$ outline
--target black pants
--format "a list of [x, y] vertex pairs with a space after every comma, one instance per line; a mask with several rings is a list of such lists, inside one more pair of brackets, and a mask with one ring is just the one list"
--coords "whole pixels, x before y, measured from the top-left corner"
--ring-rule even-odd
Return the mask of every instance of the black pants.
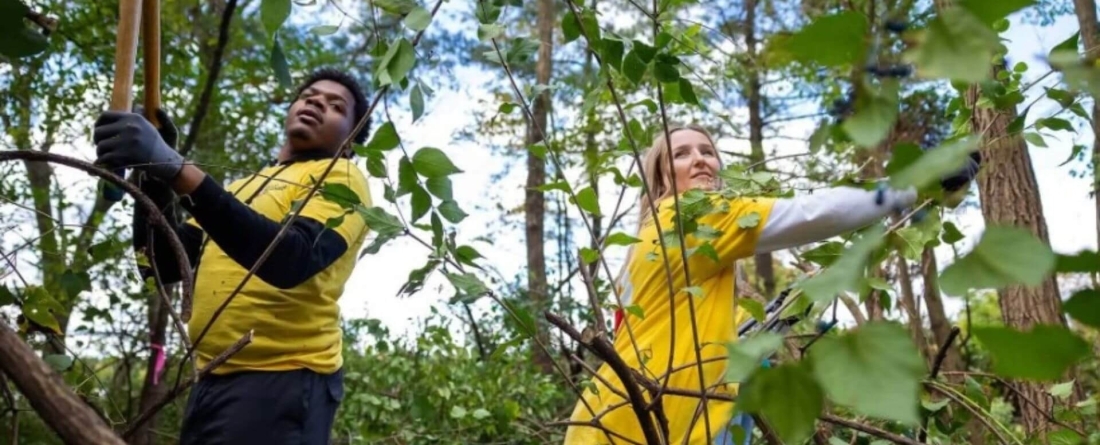
[[328, 445], [334, 417], [343, 395], [343, 370], [327, 376], [310, 370], [302, 369], [282, 372], [244, 372], [206, 377], [192, 388], [184, 416], [180, 444], [185, 445], [248, 444], [279, 445]]

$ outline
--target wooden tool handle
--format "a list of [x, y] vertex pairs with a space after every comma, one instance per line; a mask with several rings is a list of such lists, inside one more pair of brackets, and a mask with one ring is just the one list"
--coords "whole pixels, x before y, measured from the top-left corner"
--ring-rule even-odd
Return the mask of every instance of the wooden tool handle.
[[115, 60], [115, 73], [110, 106], [111, 111], [130, 111], [132, 107], [132, 90], [138, 40], [138, 33], [142, 10], [142, 0], [120, 0], [119, 7], [119, 22], [117, 30]]
[[142, 13], [142, 36], [144, 71], [144, 108], [145, 116], [157, 129], [161, 126], [156, 117], [156, 111], [160, 106], [160, 64], [161, 50], [160, 27], [160, 0], [143, 0]]

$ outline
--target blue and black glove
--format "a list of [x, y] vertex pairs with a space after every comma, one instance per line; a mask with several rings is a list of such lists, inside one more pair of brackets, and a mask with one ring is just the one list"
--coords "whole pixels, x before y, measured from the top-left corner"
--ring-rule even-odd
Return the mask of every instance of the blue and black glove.
[[942, 188], [948, 193], [953, 193], [968, 187], [970, 182], [976, 177], [980, 168], [982, 161], [980, 151], [974, 151], [970, 156], [965, 166], [961, 169], [953, 174], [942, 179], [940, 183]]
[[174, 148], [179, 135], [174, 125], [163, 110], [157, 109], [156, 116], [162, 125], [159, 131], [143, 116], [141, 107], [135, 107], [135, 112], [104, 111], [96, 121], [93, 137], [97, 152], [96, 163], [117, 173], [122, 172], [127, 168], [134, 168], [143, 172], [148, 176], [167, 182], [175, 178], [183, 167], [184, 159]]

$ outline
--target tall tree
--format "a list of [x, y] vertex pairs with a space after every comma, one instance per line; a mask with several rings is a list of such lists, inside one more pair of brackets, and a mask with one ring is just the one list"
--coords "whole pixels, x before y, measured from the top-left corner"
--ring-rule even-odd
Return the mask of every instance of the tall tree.
[[[546, 181], [546, 166], [544, 160], [529, 150], [527, 156], [527, 174], [525, 204], [526, 239], [528, 276], [528, 289], [534, 307], [539, 311], [549, 308], [549, 298], [546, 271], [544, 220], [545, 216], [545, 198], [540, 188]], [[553, 33], [555, 21], [554, 4], [553, 0], [539, 0], [536, 25], [536, 31], [540, 45], [538, 51], [536, 66], [536, 80], [538, 86], [548, 86], [551, 75], [552, 65]], [[545, 141], [551, 97], [548, 90], [543, 90], [534, 97], [532, 112], [534, 118], [527, 124], [526, 139], [526, 147]], [[546, 372], [552, 372], [552, 359], [544, 348], [535, 348], [535, 361]], [[543, 344], [549, 344], [549, 330], [539, 328], [538, 337]]]
[[[1015, 226], [1028, 230], [1044, 244], [1049, 244], [1049, 236], [1035, 175], [1027, 145], [1021, 134], [1009, 130], [1009, 125], [1018, 115], [1014, 106], [1002, 108], [976, 106], [981, 94], [980, 86], [972, 83], [964, 93], [965, 106], [971, 111], [970, 126], [973, 131], [980, 132], [981, 142], [980, 150], [984, 172], [977, 177], [982, 210], [986, 226], [999, 225]], [[1010, 327], [1026, 331], [1037, 325], [1067, 325], [1061, 309], [1061, 300], [1055, 276], [1049, 275], [1038, 286], [1011, 285], [999, 290], [999, 302], [1005, 324]], [[1042, 384], [1028, 381], [1018, 381], [1013, 384], [1020, 391], [1015, 404], [1028, 433], [1044, 432], [1050, 424], [1045, 414], [1052, 410], [1054, 403]], [[952, 0], [935, 0], [935, 6], [941, 13], [954, 7]], [[1004, 69], [1003, 64], [994, 64], [991, 70], [993, 79]], [[1030, 399], [1026, 403], [1019, 398]]]
[[[743, 26], [746, 49], [746, 61], [745, 66], [747, 81], [744, 90], [747, 101], [749, 117], [749, 137], [751, 149], [749, 157], [749, 161], [753, 164], [759, 163], [761, 167], [766, 167], [763, 145], [763, 138], [764, 122], [762, 117], [763, 107], [761, 92], [761, 77], [756, 34], [756, 18], [757, 0], [746, 0], [744, 5], [745, 11], [745, 17]], [[754, 258], [756, 272], [763, 285], [765, 294], [769, 298], [775, 294], [776, 283], [771, 252], [756, 254]]]
[[[1100, 36], [1098, 28], [1095, 0], [1073, 0], [1079, 25], [1080, 37], [1084, 44], [1086, 64], [1091, 66], [1100, 56]], [[1097, 245], [1100, 249], [1100, 99], [1100, 95], [1094, 95], [1092, 118], [1091, 122], [1094, 136], [1093, 147], [1093, 161], [1094, 181], [1093, 188], [1097, 220]]]

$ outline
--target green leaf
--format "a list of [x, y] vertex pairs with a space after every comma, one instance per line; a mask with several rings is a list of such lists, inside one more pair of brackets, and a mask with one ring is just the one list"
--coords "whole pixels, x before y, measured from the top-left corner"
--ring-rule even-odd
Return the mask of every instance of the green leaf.
[[636, 317], [640, 319], [644, 320], [645, 316], [644, 310], [639, 306], [635, 304], [631, 304], [633, 305], [628, 305], [625, 309], [627, 313]]
[[418, 185], [418, 179], [415, 170], [411, 161], [403, 155], [399, 161], [398, 172], [398, 189], [395, 196], [399, 197], [409, 193]]
[[268, 35], [273, 36], [290, 15], [292, 7], [291, 0], [263, 0], [260, 5], [260, 17], [264, 27]]
[[333, 34], [339, 30], [339, 27], [335, 25], [320, 25], [310, 29], [310, 32], [316, 35], [321, 36], [325, 36]]
[[580, 250], [580, 255], [582, 260], [585, 265], [590, 264], [598, 260], [600, 256], [599, 251], [586, 247], [582, 247]]
[[36, 286], [31, 286], [24, 289], [24, 299], [22, 309], [22, 313], [27, 319], [40, 326], [51, 331], [55, 334], [62, 334], [58, 318], [65, 315], [65, 309], [61, 304], [48, 294], [44, 288]]
[[866, 262], [871, 253], [882, 243], [885, 229], [882, 225], [876, 225], [868, 230], [844, 252], [837, 261], [819, 274], [803, 282], [800, 286], [808, 297], [817, 301], [830, 301], [836, 297], [838, 293], [846, 291], [858, 291]]
[[978, 83], [990, 77], [991, 73], [991, 60], [999, 42], [996, 34], [979, 19], [965, 9], [951, 8], [940, 13], [938, 17], [931, 21], [915, 49], [905, 52], [902, 57], [905, 61], [916, 65], [918, 75], [928, 78], [944, 78], [969, 83]]
[[391, 14], [401, 16], [408, 14], [415, 9], [418, 5], [414, 0], [373, 0], [370, 2], [384, 11]]
[[692, 85], [687, 79], [681, 77], [678, 82], [679, 92], [681, 97], [685, 103], [699, 105], [699, 102]]
[[1063, 305], [1063, 310], [1074, 319], [1083, 324], [1096, 328], [1100, 328], [1100, 292], [1096, 289], [1087, 289], [1076, 292]]
[[1078, 52], [1080, 35], [1080, 31], [1076, 31], [1074, 34], [1054, 47], [1048, 55], [1048, 58], [1057, 53], [1068, 53], [1077, 54]]
[[1000, 376], [1015, 379], [1052, 381], [1060, 379], [1065, 371], [1079, 360], [1091, 354], [1090, 344], [1064, 327], [1048, 325], [1036, 325], [1029, 331], [1025, 332], [1006, 327], [972, 327], [973, 334], [989, 352], [993, 359], [993, 371]]
[[806, 260], [817, 264], [823, 267], [827, 267], [839, 259], [844, 250], [844, 246], [841, 242], [832, 241], [823, 243], [814, 248], [803, 253], [802, 258]]
[[468, 216], [458, 205], [454, 200], [444, 200], [438, 207], [439, 213], [446, 219], [452, 223], [458, 224]]
[[444, 272], [449, 282], [456, 288], [456, 296], [452, 298], [451, 303], [472, 303], [482, 296], [489, 292], [488, 287], [475, 275], [468, 273], [459, 274]]
[[373, 207], [365, 208], [361, 206], [357, 208], [358, 213], [370, 229], [378, 233], [380, 237], [386, 235], [393, 235], [401, 233], [406, 229], [398, 218], [390, 214], [380, 207]]
[[1074, 255], [1064, 255], [1060, 254], [1056, 255], [1056, 272], [1063, 273], [1079, 273], [1100, 272], [1100, 253], [1084, 250]]
[[924, 362], [905, 329], [895, 323], [871, 322], [840, 335], [823, 337], [809, 353], [815, 375], [831, 400], [864, 415], [900, 422], [914, 426], [919, 423], [920, 382], [926, 371]]
[[954, 173], [964, 166], [972, 152], [977, 150], [979, 146], [979, 140], [975, 138], [960, 139], [924, 152], [922, 156], [903, 170], [890, 177], [890, 185], [896, 189], [904, 189], [910, 187], [922, 189], [931, 184], [938, 184], [941, 178]]
[[983, 23], [991, 26], [997, 21], [1006, 18], [1011, 14], [1019, 10], [1030, 6], [1034, 4], [1036, 0], [961, 0], [958, 5], [968, 10]]
[[1074, 94], [1067, 91], [1055, 88], [1046, 87], [1046, 94], [1050, 99], [1054, 100], [1064, 107], [1068, 107], [1074, 103], [1076, 98], [1075, 98]]
[[727, 344], [728, 359], [725, 382], [736, 383], [742, 383], [746, 380], [756, 371], [762, 367], [762, 360], [772, 354], [783, 345], [783, 336], [768, 331], [764, 331], [752, 337]]
[[1049, 391], [1051, 395], [1059, 399], [1064, 399], [1071, 395], [1073, 391], [1074, 385], [1074, 379], [1069, 381], [1058, 384], [1053, 385]]
[[504, 31], [504, 26], [499, 24], [480, 24], [478, 28], [478, 37], [479, 41], [489, 41], [502, 35]]
[[822, 389], [806, 369], [804, 365], [785, 363], [777, 367], [762, 369], [755, 373], [745, 385], [739, 398], [746, 412], [760, 414], [785, 443], [796, 444], [801, 443], [812, 434], [817, 417], [822, 413], [824, 402]]
[[582, 34], [579, 21], [574, 13], [570, 10], [562, 19], [563, 44], [567, 44], [580, 37]]
[[952, 244], [964, 239], [965, 237], [959, 230], [952, 222], [945, 222], [943, 225], [944, 230], [943, 234], [942, 239], [945, 243]]
[[1044, 139], [1041, 134], [1032, 132], [1028, 132], [1023, 134], [1024, 140], [1032, 145], [1037, 147], [1044, 148], [1048, 147]]
[[[698, 247], [689, 250], [689, 256], [693, 256], [697, 254], [704, 256], [710, 259], [716, 263], [720, 261], [717, 252], [711, 243], [708, 240]], [[678, 244], [674, 239], [673, 243]], [[671, 242], [669, 245], [673, 245]]]
[[1000, 288], [1008, 285], [1019, 284], [1034, 286], [1040, 284], [1053, 270], [1055, 263], [1055, 257], [1049, 246], [1040, 241], [1026, 229], [1016, 227], [995, 225], [987, 227], [976, 247], [969, 253], [946, 268], [940, 278], [941, 287], [947, 293], [953, 295], [965, 295], [967, 289]]
[[689, 286], [691, 287], [686, 287], [682, 290], [687, 293], [695, 297], [700, 298], [704, 296], [702, 288], [698, 286]]
[[416, 152], [413, 156], [412, 161], [415, 171], [421, 175], [427, 178], [441, 177], [457, 173], [462, 173], [462, 170], [457, 168], [442, 150], [431, 147], [424, 147]]
[[623, 60], [625, 49], [624, 41], [612, 38], [605, 38], [601, 40], [600, 51], [603, 63], [619, 71], [623, 71]]
[[415, 64], [415, 50], [408, 40], [403, 38], [390, 47], [389, 51], [383, 61], [383, 66], [388, 77], [383, 76], [380, 80], [380, 85], [384, 86], [399, 83], [404, 79]]
[[749, 312], [753, 318], [762, 323], [765, 320], [766, 316], [764, 305], [758, 301], [750, 298], [739, 298], [737, 301], [739, 306]]
[[855, 114], [844, 120], [842, 127], [855, 143], [863, 147], [874, 147], [886, 137], [893, 127], [898, 115], [897, 84], [893, 82], [884, 82], [881, 92], [865, 86], [857, 96], [857, 101], [855, 105]]
[[356, 146], [356, 153], [366, 158], [366, 167], [369, 174], [374, 177], [381, 178], [388, 178], [388, 170], [386, 164], [385, 154], [383, 152], [376, 150], [368, 150], [361, 146]]
[[70, 301], [75, 301], [75, 298], [82, 292], [91, 290], [91, 279], [86, 271], [75, 272], [68, 268], [60, 277], [60, 284]]
[[279, 85], [285, 88], [289, 88], [292, 86], [292, 82], [288, 64], [283, 50], [278, 38], [275, 38], [271, 53], [270, 62], [272, 68], [274, 72]]
[[894, 146], [892, 155], [885, 169], [885, 175], [891, 176], [903, 170], [921, 157], [923, 152], [918, 145], [911, 143], [903, 142]]
[[445, 176], [441, 176], [437, 177], [429, 178], [425, 181], [426, 188], [431, 194], [444, 201], [452, 200], [452, 183], [449, 177]]
[[543, 192], [547, 192], [555, 190], [559, 190], [568, 193], [572, 190], [568, 182], [563, 179], [548, 183], [542, 185], [537, 187], [536, 189]]
[[329, 218], [325, 221], [325, 225], [324, 225], [326, 229], [334, 229], [338, 227], [343, 224], [345, 217], [344, 213], [338, 216]]
[[646, 71], [648, 66], [638, 55], [635, 49], [632, 49], [625, 57], [623, 60], [622, 69], [623, 74], [634, 84], [639, 84]]
[[576, 195], [576, 203], [581, 209], [591, 214], [598, 216], [600, 215], [600, 210], [597, 196], [595, 190], [590, 187], [586, 187], [580, 190]]
[[431, 208], [432, 200], [428, 192], [418, 185], [416, 185], [411, 192], [411, 216], [410, 223], [416, 223], [421, 218], [426, 215]]
[[456, 248], [454, 254], [456, 258], [462, 263], [476, 267], [478, 266], [473, 262], [482, 257], [476, 249], [467, 245], [463, 245]]
[[681, 78], [679, 71], [675, 65], [664, 61], [660, 58], [658, 58], [654, 66], [654, 75], [657, 80], [661, 82], [676, 82]]
[[342, 208], [347, 209], [351, 209], [362, 203], [359, 196], [345, 184], [325, 182], [320, 190], [321, 196], [325, 199], [338, 204]]
[[450, 417], [456, 419], [461, 419], [467, 415], [467, 411], [463, 407], [459, 406], [453, 406], [450, 412]]
[[1074, 128], [1070, 122], [1064, 119], [1052, 117], [1047, 118], [1043, 118], [1036, 121], [1036, 128], [1049, 128], [1056, 131], [1060, 130], [1073, 132]]
[[473, 413], [474, 420], [475, 419], [480, 420], [490, 416], [491, 415], [489, 411], [483, 408], [477, 408]]
[[1064, 428], [1059, 428], [1061, 429], [1054, 430], [1046, 434], [1047, 441], [1051, 445], [1085, 445], [1084, 438], [1072, 430]]
[[635, 237], [626, 234], [622, 232], [615, 232], [608, 236], [604, 243], [607, 245], [617, 245], [628, 246], [640, 242], [641, 240]]
[[43, 361], [53, 369], [59, 372], [63, 372], [71, 368], [74, 361], [72, 357], [64, 354], [51, 354], [43, 357]]
[[412, 90], [410, 94], [410, 106], [413, 116], [413, 122], [415, 123], [419, 118], [423, 116], [424, 110], [424, 99], [422, 90], [420, 85], [418, 83]]
[[422, 31], [426, 29], [432, 21], [432, 17], [431, 12], [424, 8], [419, 6], [417, 6], [407, 14], [404, 20], [405, 26], [414, 31]]
[[736, 222], [738, 226], [743, 229], [747, 229], [756, 227], [759, 223], [761, 219], [760, 214], [754, 211], [748, 214], [742, 216], [737, 219]]
[[6, 285], [0, 284], [0, 307], [13, 304], [18, 301], [15, 295]]
[[862, 58], [868, 46], [865, 35], [868, 27], [865, 15], [859, 12], [850, 11], [818, 17], [789, 37], [784, 46], [797, 61], [804, 63], [814, 63], [827, 67], [836, 67], [855, 64]]
[[366, 146], [366, 150], [388, 151], [398, 147], [400, 143], [400, 138], [397, 133], [394, 124], [390, 121], [386, 121], [375, 131], [370, 140]]

